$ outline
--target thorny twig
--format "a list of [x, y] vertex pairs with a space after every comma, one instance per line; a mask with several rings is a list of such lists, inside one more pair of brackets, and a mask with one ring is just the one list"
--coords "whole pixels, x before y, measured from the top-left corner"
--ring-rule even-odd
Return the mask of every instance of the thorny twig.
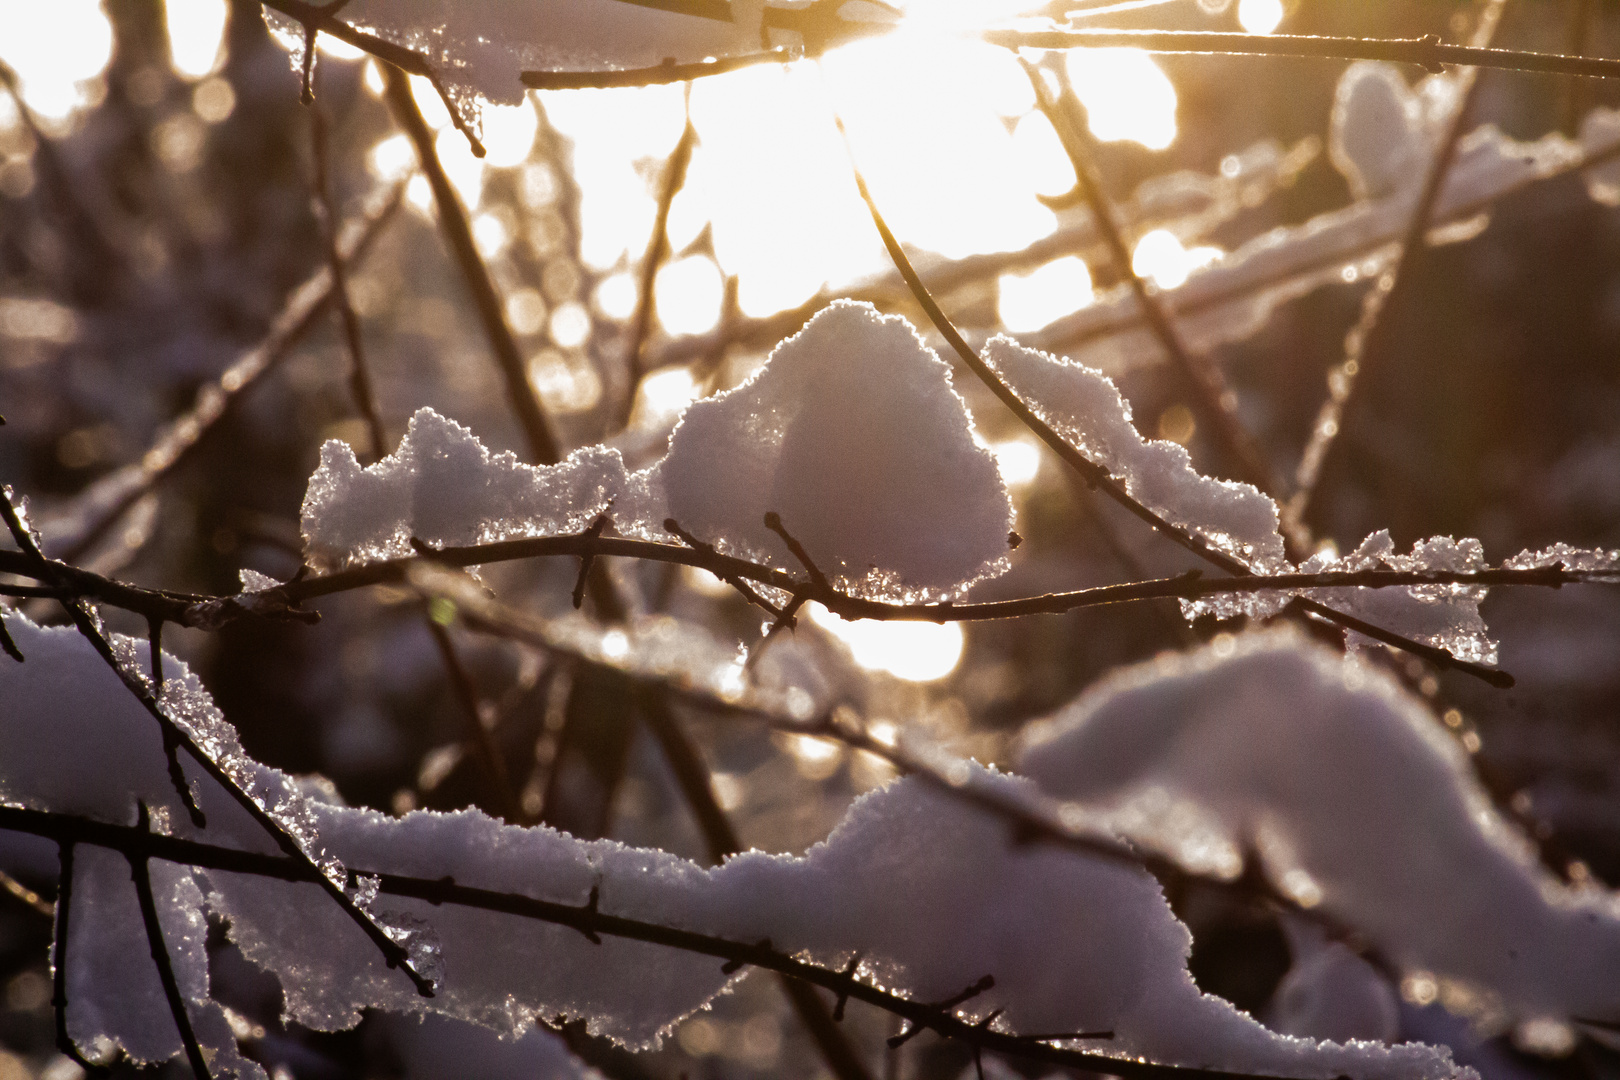
[[411, 141], [434, 197], [440, 229], [475, 303], [483, 328], [504, 380], [509, 402], [523, 429], [532, 463], [553, 464], [560, 458], [559, 447], [506, 318], [500, 296], [474, 241], [466, 210], [450, 182], [437, 153], [432, 132], [413, 97], [405, 71], [396, 66], [384, 66], [385, 96], [396, 121]]
[[[354, 867], [349, 870], [351, 880], [374, 877], [380, 894], [515, 916], [572, 929], [586, 935], [643, 942], [776, 972], [886, 1011], [948, 1039], [1028, 1060], [1105, 1072], [1129, 1080], [1261, 1080], [1253, 1074], [1158, 1063], [1054, 1046], [1042, 1040], [996, 1030], [933, 1004], [911, 1000], [863, 981], [857, 975], [813, 964], [767, 946], [611, 914], [598, 903], [567, 903], [470, 885], [444, 877], [431, 879]], [[158, 859], [197, 867], [290, 882], [319, 882], [321, 873], [305, 860], [246, 851], [53, 812], [0, 805], [0, 829], [109, 848], [135, 858]]]

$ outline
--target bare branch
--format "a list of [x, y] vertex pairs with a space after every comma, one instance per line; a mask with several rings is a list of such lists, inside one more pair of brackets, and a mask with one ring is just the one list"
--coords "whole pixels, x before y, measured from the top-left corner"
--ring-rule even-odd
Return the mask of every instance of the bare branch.
[[1063, 89], [1060, 96], [1053, 97], [1039, 69], [1022, 57], [1018, 58], [1034, 90], [1037, 106], [1052, 124], [1074, 170], [1080, 190], [1105, 241], [1116, 269], [1128, 284], [1149, 327], [1189, 389], [1199, 411], [1226, 457], [1236, 468], [1238, 476], [1268, 494], [1279, 496], [1282, 491], [1272, 468], [1236, 415], [1237, 400], [1220, 370], [1208, 356], [1195, 356], [1186, 346], [1156, 292], [1135, 270], [1133, 258], [1092, 159], [1092, 144], [1075, 112], [1078, 103], [1065, 75], [1059, 74]]
[[505, 382], [508, 400], [526, 436], [532, 463], [553, 464], [561, 458], [559, 448], [512, 332], [507, 323], [499, 294], [473, 239], [467, 212], [439, 160], [432, 133], [413, 97], [405, 71], [397, 66], [385, 66], [386, 99], [397, 122], [413, 143], [422, 170], [431, 185], [441, 231], [472, 296], [485, 332]]
[[1238, 32], [1212, 32], [1145, 30], [1004, 30], [983, 31], [983, 40], [1009, 48], [1063, 49], [1076, 48], [1129, 47], [1162, 54], [1256, 55], [1344, 60], [1370, 59], [1417, 65], [1435, 74], [1452, 65], [1602, 78], [1620, 77], [1620, 60], [1445, 44], [1432, 35], [1413, 39], [1391, 39], [1293, 35], [1257, 35]]
[[[1285, 1078], [1159, 1063], [1053, 1046], [1039, 1039], [993, 1030], [939, 1005], [911, 1000], [862, 981], [858, 975], [805, 962], [761, 943], [743, 942], [603, 912], [598, 903], [570, 904], [463, 884], [448, 878], [428, 879], [351, 867], [350, 878], [375, 877], [381, 894], [504, 914], [570, 928], [583, 934], [643, 942], [718, 959], [725, 963], [766, 969], [879, 1008], [949, 1039], [1028, 1060], [1104, 1072], [1130, 1080], [1281, 1080]], [[236, 849], [45, 811], [0, 805], [0, 829], [105, 847], [137, 859], [159, 859], [197, 867], [291, 882], [316, 882], [320, 872], [303, 860]]]

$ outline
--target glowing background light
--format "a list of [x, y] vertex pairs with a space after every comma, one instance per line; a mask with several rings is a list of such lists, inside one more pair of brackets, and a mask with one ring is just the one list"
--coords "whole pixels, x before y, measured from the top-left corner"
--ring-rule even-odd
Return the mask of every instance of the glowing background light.
[[690, 256], [661, 267], [657, 275], [653, 294], [659, 323], [671, 334], [698, 334], [713, 328], [718, 322], [724, 294], [724, 282], [713, 260], [703, 256]]
[[229, 17], [229, 6], [226, 0], [164, 0], [166, 30], [170, 49], [170, 65], [177, 76], [190, 80], [201, 79], [216, 73], [225, 61], [225, 32]]
[[632, 422], [642, 427], [657, 427], [672, 420], [701, 395], [701, 388], [688, 368], [676, 367], [655, 371], [644, 378], [639, 384]]
[[1085, 262], [1076, 256], [1066, 256], [1047, 263], [1027, 275], [1005, 274], [998, 278], [998, 313], [1004, 326], [1014, 333], [1039, 329], [1062, 317], [1090, 304], [1094, 297], [1091, 278]]
[[1168, 147], [1176, 138], [1176, 93], [1173, 85], [1147, 53], [1132, 48], [1071, 49], [1066, 56], [1066, 69], [1075, 93], [1087, 110], [1090, 132], [1101, 141], [1134, 141], [1155, 151]]
[[901, 621], [845, 620], [829, 612], [819, 604], [812, 603], [805, 606], [812, 621], [842, 641], [849, 649], [857, 664], [870, 670], [881, 670], [904, 680], [918, 682], [936, 681], [950, 675], [961, 659], [965, 641], [960, 624]]
[[112, 57], [112, 28], [97, 0], [54, 0], [50, 3], [11, 2], [4, 6], [5, 32], [0, 35], [0, 57], [17, 73], [24, 102], [51, 128], [50, 121], [67, 122], [77, 110], [100, 98], [100, 77]]
[[1146, 234], [1139, 240], [1133, 254], [1132, 269], [1140, 277], [1149, 279], [1161, 289], [1173, 289], [1184, 283], [1193, 271], [1209, 264], [1220, 258], [1223, 253], [1219, 248], [1205, 246], [1186, 249], [1174, 234], [1164, 229], [1157, 229]]
[[1237, 15], [1240, 24], [1245, 31], [1252, 34], [1270, 34], [1276, 29], [1285, 14], [1285, 10], [1281, 0], [1240, 0]]

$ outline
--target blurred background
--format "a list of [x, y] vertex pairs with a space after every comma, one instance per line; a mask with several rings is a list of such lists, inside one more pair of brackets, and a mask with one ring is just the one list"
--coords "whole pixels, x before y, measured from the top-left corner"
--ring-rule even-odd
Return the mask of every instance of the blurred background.
[[[246, 0], [0, 0], [0, 478], [27, 496], [54, 554], [146, 586], [229, 594], [245, 569], [285, 580], [302, 564], [298, 508], [324, 439], [345, 439], [367, 462], [392, 449], [413, 410], [430, 404], [499, 450], [527, 450], [411, 142], [391, 117], [378, 64], [330, 37], [319, 38], [312, 107], [301, 104], [297, 59]], [[1236, 476], [1178, 376], [1120, 299], [1126, 275], [1095, 228], [1064, 149], [1012, 54], [957, 34], [994, 5], [913, 0], [905, 29], [787, 67], [759, 67], [682, 86], [531, 93], [524, 105], [484, 108], [479, 160], [424, 79], [412, 84], [528, 372], [565, 449], [609, 441], [636, 467], [655, 461], [685, 404], [740, 383], [823, 303], [850, 294], [927, 324], [892, 271], [852, 180], [835, 113], [878, 202], [947, 310], [975, 343], [999, 331], [1102, 367], [1122, 385], [1143, 433], [1184, 443], [1204, 471]], [[1314, 541], [1348, 549], [1381, 527], [1403, 548], [1432, 535], [1479, 536], [1492, 562], [1548, 542], [1620, 547], [1620, 214], [1576, 170], [1504, 189], [1408, 263], [1304, 518]], [[676, 780], [620, 680], [503, 642], [453, 633], [511, 787], [497, 793], [466, 743], [461, 702], [416, 600], [378, 588], [322, 601], [320, 626], [240, 622], [215, 635], [171, 628], [164, 642], [198, 671], [253, 756], [280, 769], [327, 776], [345, 801], [393, 812], [479, 805], [491, 813], [710, 858]], [[1233, 266], [1255, 238], [1343, 211], [1363, 195], [1336, 165], [1330, 123], [1344, 62], [1090, 50], [1040, 60], [1084, 105], [1095, 162], [1140, 274], [1172, 311]], [[1474, 755], [1482, 778], [1565, 880], [1620, 884], [1620, 599], [1607, 590], [1496, 594], [1485, 609], [1517, 688], [1502, 692], [1398, 658], [1390, 661]], [[1116, 667], [1215, 634], [1164, 603], [964, 626], [851, 624], [815, 611], [780, 648], [879, 723], [917, 725], [957, 752], [1004, 761], [1011, 735]], [[1317, 273], [1303, 254], [1279, 276], [1233, 275], [1238, 318], [1209, 317], [1187, 332], [1236, 390], [1237, 412], [1276, 475], [1293, 478], [1370, 287], [1391, 264], [1404, 221]], [[1014, 496], [1023, 538], [1010, 573], [973, 591], [990, 600], [1180, 571], [1185, 557], [1088, 493], [964, 371], [955, 379]], [[881, 760], [739, 720], [681, 713], [744, 846], [798, 852], [823, 837], [854, 797], [893, 776]], [[815, 1076], [825, 1069], [774, 985], [758, 977], [678, 1029], [662, 1050], [634, 1057], [574, 1033], [575, 1049], [611, 1076]], [[275, 986], [217, 936], [216, 993], [240, 1013], [243, 1044], [278, 1077], [437, 1075], [416, 1034], [376, 1018], [337, 1036], [282, 1028]], [[1335, 0], [1174, 0], [1085, 18], [1086, 25], [1470, 39], [1486, 5]], [[1171, 898], [1194, 932], [1193, 972], [1202, 986], [1265, 1018], [1291, 960], [1277, 912], [1223, 890], [1183, 884]], [[52, 1048], [46, 917], [10, 893], [0, 896], [0, 1078], [78, 1075]], [[377, 447], [350, 391], [351, 358], [339, 321], [326, 311], [289, 330], [286, 308], [327, 259], [316, 180], [314, 110], [324, 118], [332, 205], [343, 220], [373, 216], [375, 237], [347, 271], [386, 442]], [[734, 650], [759, 641], [759, 614], [703, 572], [614, 564], [608, 571], [633, 615], [665, 618]], [[1586, 1039], [1556, 1057], [1530, 1055], [1403, 986], [1401, 1036], [1448, 1041], [1488, 1078], [1620, 1076], [1620, 1056]], [[1589, 110], [1620, 102], [1620, 85], [1494, 71], [1482, 73], [1467, 127], [1490, 122], [1517, 140], [1576, 134]], [[1494, 42], [1507, 48], [1620, 55], [1620, 7], [1594, 0], [1509, 0]], [[565, 611], [577, 566], [561, 560], [490, 572], [504, 598], [544, 614]], [[956, 1076], [973, 1065], [963, 1050], [923, 1037], [883, 1060], [888, 1076]], [[877, 1048], [889, 1021], [851, 1009], [851, 1037]], [[17, 880], [50, 897], [55, 870], [17, 859]], [[660, 218], [668, 247], [644, 274]], [[149, 489], [127, 483], [144, 468], [164, 471]]]

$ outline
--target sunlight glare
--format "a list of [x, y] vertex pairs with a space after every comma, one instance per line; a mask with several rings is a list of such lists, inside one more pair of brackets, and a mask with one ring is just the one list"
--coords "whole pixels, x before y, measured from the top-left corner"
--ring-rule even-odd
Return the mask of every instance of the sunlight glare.
[[830, 98], [844, 119], [854, 153], [891, 228], [902, 239], [950, 258], [1021, 248], [1056, 230], [1055, 214], [1035, 199], [1027, 178], [1016, 169], [1011, 136], [1002, 119], [983, 99], [984, 86], [1004, 80], [1007, 66], [1018, 73], [1016, 58], [1005, 50], [960, 37], [899, 32], [842, 46], [822, 58]]
[[75, 111], [88, 105], [95, 97], [94, 88], [84, 85], [99, 79], [111, 58], [113, 45], [112, 28], [98, 0], [59, 0], [51, 3], [15, 3], [7, 5], [5, 33], [0, 35], [0, 58], [18, 74], [21, 94], [30, 109], [45, 121], [67, 121]]
[[1187, 249], [1175, 235], [1167, 230], [1157, 229], [1146, 234], [1137, 243], [1132, 260], [1133, 271], [1140, 277], [1150, 279], [1159, 289], [1174, 289], [1183, 284], [1193, 272], [1220, 259], [1224, 253], [1217, 247], [1203, 246]]
[[589, 314], [582, 304], [574, 300], [556, 307], [549, 322], [549, 330], [553, 341], [565, 348], [573, 348], [583, 345], [589, 338], [592, 328]]
[[441, 130], [451, 125], [451, 116], [442, 99], [429, 79], [423, 76], [411, 75], [409, 80], [412, 96], [425, 122], [434, 130]]
[[479, 215], [472, 221], [472, 231], [475, 243], [481, 255], [487, 259], [495, 258], [505, 248], [509, 238], [507, 229], [498, 217], [488, 213]]
[[724, 295], [724, 283], [719, 270], [711, 259], [700, 255], [681, 259], [662, 267], [656, 277], [654, 291], [655, 308], [659, 322], [670, 335], [696, 334], [708, 331], [717, 324]]
[[1016, 438], [991, 444], [989, 448], [994, 456], [1004, 484], [1010, 489], [1019, 489], [1031, 483], [1038, 474], [1041, 461], [1040, 446], [1031, 439]]
[[832, 122], [813, 65], [800, 63], [785, 67], [759, 66], [694, 82], [690, 110], [700, 141], [689, 167], [687, 189], [672, 205], [669, 236], [672, 247], [691, 241], [710, 220], [715, 255], [725, 274], [738, 276], [738, 304], [745, 316], [762, 317], [804, 303], [831, 280], [845, 280], [888, 264], [853, 182], [842, 143]]
[[440, 133], [435, 142], [435, 150], [445, 173], [464, 205], [469, 209], [476, 208], [480, 200], [485, 162], [474, 156], [465, 137], [452, 127], [447, 126]]
[[966, 641], [959, 623], [937, 623], [908, 621], [844, 620], [813, 601], [805, 609], [813, 622], [844, 642], [858, 665], [869, 670], [881, 670], [909, 682], [932, 682], [949, 676], [960, 661]]
[[682, 413], [686, 407], [702, 395], [701, 387], [688, 367], [672, 367], [658, 370], [645, 377], [638, 387], [632, 422], [635, 427], [652, 428], [664, 425]]
[[1089, 305], [1094, 299], [1092, 280], [1085, 262], [1077, 256], [1066, 256], [1047, 263], [1027, 275], [1003, 274], [998, 279], [998, 311], [1003, 327], [1015, 333], [1037, 330], [1064, 316]]
[[1019, 170], [1036, 193], [1049, 196], [1064, 195], [1073, 188], [1075, 181], [1074, 170], [1056, 132], [1047, 118], [1041, 113], [1031, 111], [1017, 122], [1012, 135], [1013, 150], [1016, 156]]
[[656, 203], [650, 192], [646, 173], [637, 170], [637, 162], [652, 158], [661, 163], [677, 143], [685, 122], [684, 98], [679, 85], [638, 88], [541, 92], [538, 96], [550, 125], [572, 142], [574, 177], [581, 193], [579, 208], [581, 260], [592, 270], [613, 270], [625, 257], [638, 258], [645, 249], [656, 214]]
[[1148, 54], [1135, 48], [1071, 49], [1066, 60], [1068, 77], [1078, 98], [1087, 109], [1090, 132], [1102, 142], [1132, 140], [1150, 149], [1161, 150], [1171, 145], [1177, 134], [1176, 116], [1177, 96], [1173, 84]]
[[626, 321], [634, 314], [638, 300], [638, 282], [630, 273], [617, 273], [604, 278], [597, 287], [595, 293], [595, 303], [599, 312], [608, 318], [618, 321]]
[[416, 155], [409, 137], [402, 132], [388, 137], [373, 146], [367, 157], [368, 169], [375, 178], [382, 181], [398, 180], [411, 172], [416, 167]]
[[528, 370], [530, 381], [540, 395], [546, 411], [551, 414], [564, 415], [588, 411], [597, 405], [602, 396], [602, 385], [594, 364], [584, 361], [574, 362], [556, 349], [543, 349], [529, 359]]
[[164, 0], [166, 28], [170, 47], [170, 64], [175, 74], [183, 79], [196, 80], [214, 74], [223, 66], [225, 59], [225, 33], [229, 16], [229, 6], [226, 0]]
[[342, 62], [351, 62], [367, 56], [364, 50], [330, 34], [322, 33], [317, 36], [317, 50], [320, 55]]
[[532, 150], [538, 126], [538, 117], [533, 107], [526, 101], [516, 106], [504, 106], [485, 103], [482, 108], [483, 141], [487, 155], [484, 160], [487, 165], [500, 168], [516, 166], [526, 160]]
[[1282, 21], [1285, 11], [1282, 0], [1239, 0], [1237, 15], [1240, 24], [1246, 33], [1263, 35], [1272, 33]]

